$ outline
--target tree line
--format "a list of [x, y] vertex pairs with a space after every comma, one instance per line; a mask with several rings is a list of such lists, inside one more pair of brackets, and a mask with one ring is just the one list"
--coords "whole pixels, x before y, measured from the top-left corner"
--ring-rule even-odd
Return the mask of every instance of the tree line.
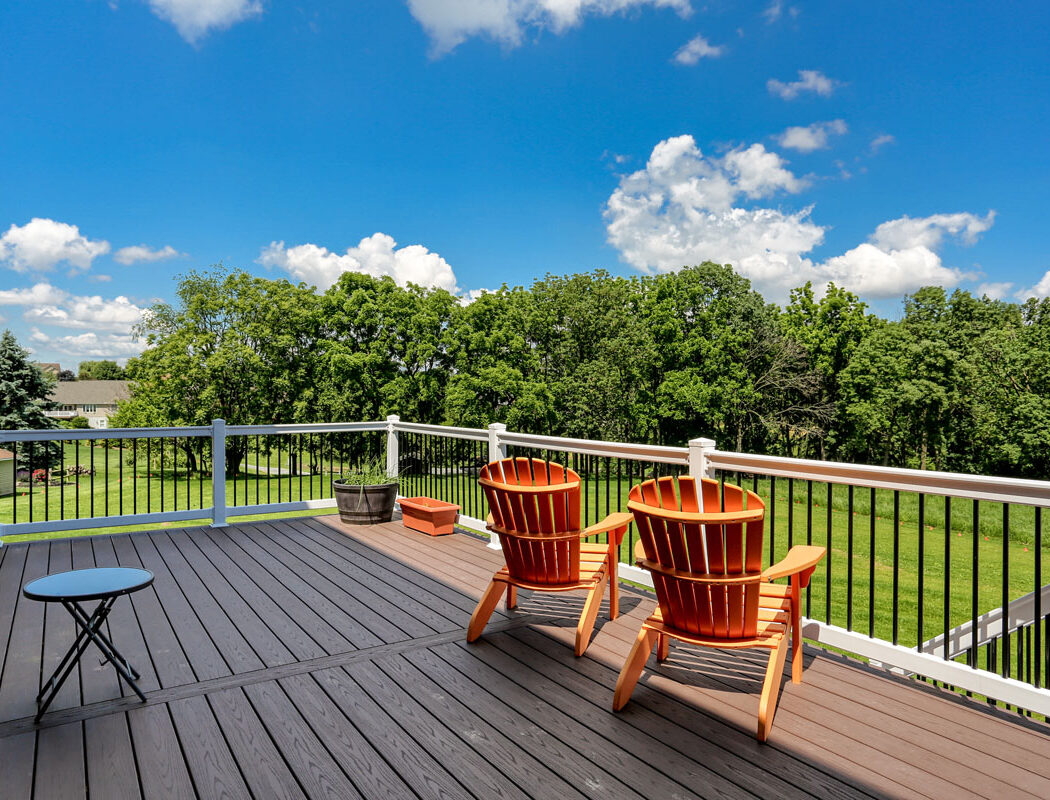
[[730, 267], [709, 262], [671, 274], [625, 278], [602, 271], [544, 278], [527, 287], [504, 287], [465, 304], [450, 293], [347, 272], [324, 294], [308, 286], [226, 270], [188, 274], [179, 281], [176, 303], [154, 305], [139, 328], [147, 349], [126, 367], [133, 388], [112, 424], [129, 426], [206, 424], [215, 417], [239, 424], [368, 420], [396, 413], [406, 420], [478, 427], [501, 421], [514, 430], [550, 435], [681, 445], [694, 436], [710, 436], [724, 449], [899, 466], [1046, 478], [1050, 468], [1050, 300], [1031, 299], [1022, 305], [929, 286], [906, 298], [900, 320], [881, 319], [850, 291], [833, 285], [819, 298], [809, 284], [794, 290], [784, 308], [768, 302]]

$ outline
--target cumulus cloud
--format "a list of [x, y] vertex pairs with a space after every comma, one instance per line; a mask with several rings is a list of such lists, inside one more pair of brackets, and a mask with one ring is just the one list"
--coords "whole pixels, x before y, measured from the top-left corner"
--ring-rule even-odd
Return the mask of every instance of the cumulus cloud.
[[65, 298], [60, 304], [44, 304], [28, 308], [23, 316], [28, 320], [62, 327], [97, 330], [128, 331], [139, 322], [145, 310], [133, 303], [125, 295], [107, 299], [97, 296], [72, 296]]
[[442, 288], [454, 293], [458, 291], [453, 270], [444, 258], [421, 245], [411, 245], [400, 248], [391, 236], [378, 232], [361, 240], [357, 246], [349, 248], [341, 255], [330, 251], [326, 248], [310, 243], [289, 247], [282, 241], [275, 241], [263, 249], [257, 262], [265, 266], [284, 269], [296, 278], [325, 290], [335, 283], [343, 272], [359, 272], [376, 277], [390, 276], [401, 286], [409, 282], [422, 286]]
[[1050, 297], [1050, 269], [1042, 277], [1038, 283], [1031, 288], [1019, 291], [1014, 295], [1017, 299], [1023, 301], [1033, 297], [1040, 299]]
[[140, 354], [146, 345], [142, 342], [136, 340], [129, 334], [100, 334], [89, 332], [74, 335], [52, 336], [34, 327], [30, 336], [33, 343], [59, 353], [81, 358], [115, 358], [120, 359]]
[[674, 54], [673, 61], [678, 64], [688, 66], [696, 65], [702, 58], [717, 58], [724, 54], [727, 49], [723, 46], [713, 46], [701, 35], [697, 35], [683, 46]]
[[148, 263], [177, 257], [183, 255], [170, 245], [153, 251], [147, 245], [137, 245], [120, 248], [113, 255], [114, 260], [124, 265], [131, 265], [135, 263], [144, 262]]
[[578, 24], [588, 14], [606, 16], [644, 6], [675, 9], [682, 17], [691, 14], [690, 0], [408, 0], [409, 10], [431, 38], [433, 55], [446, 54], [471, 36], [487, 36], [507, 46], [517, 46], [521, 41], [524, 29], [529, 27], [548, 29], [560, 33]]
[[45, 282], [40, 282], [29, 288], [5, 290], [0, 290], [0, 305], [25, 306], [33, 306], [47, 304], [54, 304], [62, 302], [68, 297], [68, 293]]
[[657, 144], [644, 168], [623, 177], [604, 208], [609, 242], [629, 265], [647, 273], [666, 272], [707, 260], [731, 264], [763, 291], [782, 299], [789, 289], [810, 280], [819, 285], [831, 280], [869, 297], [893, 297], [931, 283], [952, 287], [972, 275], [944, 265], [937, 251], [948, 236], [970, 245], [994, 223], [994, 211], [983, 217], [968, 213], [938, 214], [923, 218], [902, 217], [879, 225], [868, 242], [818, 264], [807, 255], [823, 241], [826, 228], [811, 221], [812, 207], [793, 212], [771, 207], [745, 207], [745, 201], [772, 197], [780, 192], [798, 192], [806, 185], [789, 170], [786, 161], [760, 144], [736, 149], [721, 157], [704, 155], [691, 135], [670, 138]]
[[979, 285], [976, 290], [978, 295], [982, 296], [986, 296], [994, 300], [1000, 300], [1005, 298], [1014, 285], [1012, 282], [987, 282]]
[[872, 154], [877, 153], [883, 147], [895, 142], [895, 137], [890, 134], [881, 134], [875, 137], [874, 137], [870, 144], [870, 150]]
[[775, 138], [781, 147], [792, 149], [803, 153], [807, 153], [822, 149], [827, 149], [830, 136], [835, 135], [843, 135], [848, 132], [848, 127], [844, 121], [840, 119], [830, 121], [814, 123], [808, 126], [790, 127]]
[[63, 261], [75, 269], [87, 270], [95, 258], [110, 251], [110, 244], [103, 240], [91, 240], [81, 234], [77, 226], [45, 218], [34, 218], [23, 226], [12, 225], [0, 238], [0, 261], [17, 272], [36, 271], [49, 271]]
[[786, 83], [776, 79], [767, 80], [767, 87], [769, 91], [785, 100], [791, 100], [797, 98], [801, 93], [811, 92], [821, 96], [830, 96], [837, 87], [841, 85], [838, 81], [827, 77], [822, 72], [815, 70], [798, 70], [799, 80]]
[[226, 29], [239, 22], [262, 13], [262, 3], [257, 0], [149, 0], [150, 7], [156, 16], [172, 24], [182, 38], [191, 44], [195, 44], [210, 31]]

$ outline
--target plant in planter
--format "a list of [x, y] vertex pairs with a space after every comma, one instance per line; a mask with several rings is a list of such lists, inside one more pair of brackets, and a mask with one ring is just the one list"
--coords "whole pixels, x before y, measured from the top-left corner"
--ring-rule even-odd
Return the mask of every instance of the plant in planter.
[[385, 462], [378, 458], [364, 462], [333, 481], [333, 489], [341, 521], [348, 524], [377, 524], [391, 520], [398, 489], [398, 482], [387, 476]]

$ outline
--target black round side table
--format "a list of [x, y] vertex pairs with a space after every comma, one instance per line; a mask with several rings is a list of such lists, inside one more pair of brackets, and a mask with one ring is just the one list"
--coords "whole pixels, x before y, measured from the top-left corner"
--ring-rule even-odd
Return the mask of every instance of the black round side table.
[[[112, 663], [118, 674], [134, 691], [143, 702], [146, 698], [135, 682], [141, 676], [120, 653], [101, 629], [104, 622], [117, 598], [144, 588], [153, 583], [154, 575], [148, 570], [133, 568], [92, 568], [49, 575], [29, 582], [22, 589], [26, 598], [43, 602], [60, 602], [73, 617], [79, 628], [77, 638], [52, 675], [43, 685], [36, 699], [39, 708], [34, 720], [38, 722], [55, 697], [85, 651], [89, 642], [94, 642], [106, 660]], [[90, 615], [82, 608], [81, 603], [95, 600], [100, 601]]]

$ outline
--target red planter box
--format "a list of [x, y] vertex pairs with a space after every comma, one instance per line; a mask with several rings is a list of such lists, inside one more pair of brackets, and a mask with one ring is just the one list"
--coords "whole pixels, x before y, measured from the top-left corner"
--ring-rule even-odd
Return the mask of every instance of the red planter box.
[[454, 525], [458, 517], [460, 506], [426, 497], [422, 497], [403, 498], [399, 501], [403, 516], [403, 524], [411, 529], [434, 536], [454, 533]]

